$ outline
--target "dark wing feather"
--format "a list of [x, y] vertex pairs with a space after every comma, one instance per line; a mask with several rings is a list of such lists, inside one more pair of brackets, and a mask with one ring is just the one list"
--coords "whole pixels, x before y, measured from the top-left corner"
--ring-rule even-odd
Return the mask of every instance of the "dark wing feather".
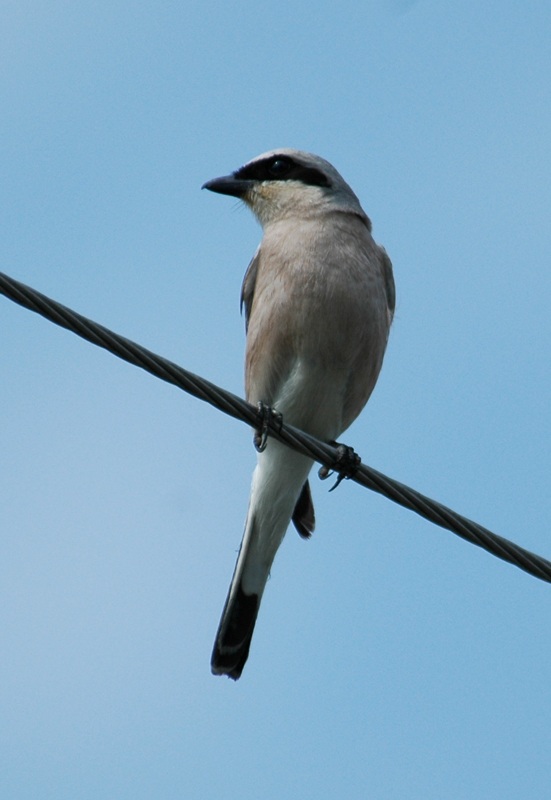
[[241, 312], [245, 307], [245, 324], [247, 330], [253, 302], [255, 285], [258, 269], [260, 262], [260, 246], [256, 252], [248, 267], [243, 280], [240, 304]]
[[394, 281], [392, 264], [390, 259], [384, 248], [381, 248], [383, 271], [383, 275], [385, 283], [385, 287], [387, 298], [387, 303], [390, 314], [390, 320], [393, 317], [395, 308], [396, 298], [395, 285]]
[[313, 532], [315, 527], [315, 519], [314, 508], [308, 480], [302, 487], [301, 493], [295, 507], [292, 518], [293, 523], [300, 536], [304, 538], [309, 538]]

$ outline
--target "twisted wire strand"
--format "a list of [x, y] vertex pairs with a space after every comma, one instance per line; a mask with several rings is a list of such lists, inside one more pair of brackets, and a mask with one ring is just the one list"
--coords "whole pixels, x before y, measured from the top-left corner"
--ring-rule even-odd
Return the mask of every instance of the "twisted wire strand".
[[[39, 314], [54, 323], [69, 330], [90, 342], [107, 350], [122, 359], [178, 387], [229, 415], [253, 427], [259, 423], [258, 409], [239, 397], [68, 308], [28, 286], [0, 272], [0, 292], [16, 303]], [[411, 510], [437, 525], [486, 550], [493, 555], [516, 566], [537, 578], [551, 583], [551, 562], [498, 535], [411, 488], [362, 463], [345, 475], [363, 486], [381, 494], [396, 503]], [[267, 419], [270, 435], [328, 467], [338, 469], [339, 449], [276, 419]]]

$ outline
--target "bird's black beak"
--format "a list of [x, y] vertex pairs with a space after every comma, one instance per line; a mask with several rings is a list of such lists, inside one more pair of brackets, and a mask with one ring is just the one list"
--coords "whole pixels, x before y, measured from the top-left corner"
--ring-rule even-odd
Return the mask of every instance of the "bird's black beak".
[[237, 178], [232, 174], [207, 181], [201, 188], [209, 190], [218, 193], [234, 196], [242, 199], [251, 187], [253, 182], [249, 180]]

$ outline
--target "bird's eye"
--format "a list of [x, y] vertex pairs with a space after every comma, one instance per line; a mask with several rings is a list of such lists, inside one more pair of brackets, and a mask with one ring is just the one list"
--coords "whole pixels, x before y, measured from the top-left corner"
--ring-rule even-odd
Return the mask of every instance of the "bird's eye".
[[289, 161], [279, 158], [275, 158], [268, 166], [268, 172], [272, 177], [276, 178], [280, 178], [287, 174], [291, 170], [291, 165]]

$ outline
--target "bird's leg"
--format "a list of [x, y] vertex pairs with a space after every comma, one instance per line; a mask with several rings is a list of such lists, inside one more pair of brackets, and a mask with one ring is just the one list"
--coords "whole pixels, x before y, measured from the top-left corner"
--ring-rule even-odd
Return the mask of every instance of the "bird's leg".
[[355, 452], [353, 448], [343, 444], [335, 442], [331, 443], [337, 448], [337, 456], [335, 462], [329, 467], [323, 466], [319, 469], [318, 474], [319, 478], [324, 480], [336, 471], [339, 474], [336, 481], [329, 491], [332, 491], [337, 488], [343, 479], [347, 479], [353, 477], [361, 463], [361, 458]]
[[270, 406], [260, 401], [257, 403], [258, 415], [258, 426], [254, 432], [253, 441], [255, 448], [258, 452], [263, 452], [267, 445], [268, 433], [270, 425], [270, 421], [274, 421], [278, 425], [280, 430], [283, 423], [282, 415]]

